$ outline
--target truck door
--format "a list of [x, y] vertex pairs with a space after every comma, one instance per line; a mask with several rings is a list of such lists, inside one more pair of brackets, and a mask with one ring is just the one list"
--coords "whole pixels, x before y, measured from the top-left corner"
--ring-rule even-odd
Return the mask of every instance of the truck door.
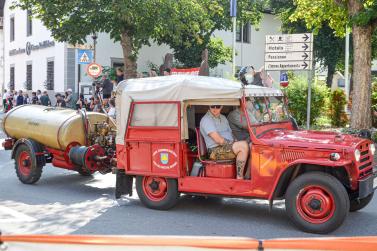
[[181, 164], [180, 147], [180, 141], [181, 135], [180, 131], [181, 125], [181, 121], [180, 102], [133, 102], [131, 106], [130, 115], [126, 135], [126, 143], [128, 154], [128, 161], [126, 171], [130, 174], [154, 176], [178, 177]]

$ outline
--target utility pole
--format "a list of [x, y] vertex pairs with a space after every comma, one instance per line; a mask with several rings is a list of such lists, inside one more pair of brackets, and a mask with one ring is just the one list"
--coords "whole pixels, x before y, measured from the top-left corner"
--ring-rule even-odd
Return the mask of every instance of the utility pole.
[[96, 48], [97, 38], [98, 38], [96, 33], [93, 33], [92, 37], [93, 41], [93, 61], [95, 64], [96, 60]]
[[236, 68], [235, 64], [236, 64], [235, 60], [236, 60], [235, 56], [236, 48], [235, 50], [236, 44], [236, 25], [237, 7], [237, 0], [230, 0], [230, 15], [232, 18], [233, 25], [233, 29], [232, 54], [232, 77], [236, 76], [235, 75], [235, 68]]
[[349, 47], [350, 33], [348, 27], [346, 27], [345, 53], [345, 75], [344, 73], [345, 81], [345, 92], [347, 101], [349, 100], [350, 90], [349, 73]]

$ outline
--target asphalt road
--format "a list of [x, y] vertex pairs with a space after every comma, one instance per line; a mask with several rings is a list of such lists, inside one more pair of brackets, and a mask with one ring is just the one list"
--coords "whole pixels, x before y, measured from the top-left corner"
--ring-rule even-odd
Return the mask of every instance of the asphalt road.
[[[34, 185], [25, 185], [18, 181], [14, 169], [14, 163], [10, 158], [10, 151], [0, 150], [0, 229], [3, 233], [12, 234], [84, 234], [173, 235], [228, 236], [244, 236], [262, 239], [267, 238], [306, 237], [319, 236], [301, 232], [293, 226], [285, 213], [284, 204], [281, 200], [275, 203], [273, 210], [269, 212], [267, 203], [263, 201], [255, 201], [239, 199], [202, 199], [183, 195], [177, 206], [169, 211], [158, 211], [145, 208], [140, 202], [135, 192], [133, 198], [124, 198], [118, 201], [114, 199], [115, 176], [111, 174], [103, 175], [97, 174], [92, 177], [83, 177], [76, 173], [57, 168], [47, 165], [44, 169], [41, 180]], [[364, 236], [377, 234], [377, 197], [366, 208], [359, 212], [351, 213], [344, 223], [339, 229], [328, 236]]]

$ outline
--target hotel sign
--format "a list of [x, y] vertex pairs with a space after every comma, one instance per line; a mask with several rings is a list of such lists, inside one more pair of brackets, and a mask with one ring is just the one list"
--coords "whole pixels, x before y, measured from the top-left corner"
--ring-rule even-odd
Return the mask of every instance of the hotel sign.
[[13, 49], [9, 51], [9, 56], [12, 56], [25, 53], [28, 55], [30, 55], [32, 51], [33, 51], [50, 47], [52, 47], [56, 44], [55, 43], [54, 41], [46, 40], [35, 44], [33, 44], [29, 42], [27, 42], [25, 48], [23, 48]]

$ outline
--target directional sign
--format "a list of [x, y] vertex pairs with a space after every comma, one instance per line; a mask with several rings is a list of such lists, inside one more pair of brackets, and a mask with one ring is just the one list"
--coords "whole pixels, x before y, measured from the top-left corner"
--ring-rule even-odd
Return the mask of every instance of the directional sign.
[[312, 43], [289, 43], [285, 44], [266, 44], [265, 47], [265, 51], [266, 53], [271, 52], [308, 52], [312, 51], [313, 45]]
[[292, 34], [272, 35], [267, 35], [266, 38], [266, 44], [273, 44], [277, 43], [279, 44], [290, 43], [311, 43], [312, 41], [312, 34], [310, 33], [305, 33], [301, 34]]
[[265, 60], [266, 62], [271, 61], [275, 62], [280, 61], [288, 61], [311, 60], [311, 53], [309, 52], [286, 52], [280, 53], [282, 52], [278, 52], [276, 53], [266, 53], [265, 56]]
[[265, 36], [265, 69], [270, 71], [293, 70], [312, 70], [313, 48], [313, 35], [310, 33], [304, 33], [302, 34], [292, 34], [270, 35]]
[[93, 58], [93, 54], [92, 50], [84, 50], [78, 49], [77, 57], [78, 63], [79, 64], [90, 64], [92, 62]]
[[312, 62], [310, 61], [290, 61], [288, 62], [265, 62], [265, 70], [273, 71], [290, 70], [311, 70], [312, 68]]

